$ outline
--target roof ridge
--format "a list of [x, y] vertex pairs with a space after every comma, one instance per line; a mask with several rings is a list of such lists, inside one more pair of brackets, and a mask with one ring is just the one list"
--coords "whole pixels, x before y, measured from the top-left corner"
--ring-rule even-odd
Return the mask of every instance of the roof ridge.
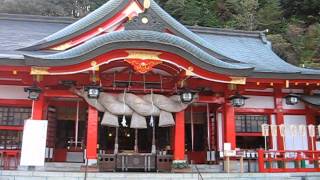
[[235, 29], [221, 28], [208, 27], [202, 26], [185, 26], [187, 27], [191, 30], [195, 32], [201, 33], [216, 34], [236, 35], [243, 35], [255, 37], [260, 37], [262, 32], [263, 34], [266, 32], [262, 31], [253, 31], [239, 30]]
[[40, 22], [57, 23], [62, 23], [69, 24], [74, 22], [79, 19], [75, 18], [69, 17], [62, 16], [64, 17], [56, 16], [51, 16], [35, 15], [17, 14], [4, 13], [0, 13], [0, 19], [3, 20], [8, 20], [25, 21]]
[[[0, 19], [3, 20], [8, 20], [29, 21], [45, 22], [64, 23], [72, 23], [80, 19], [76, 18], [64, 16], [49, 16], [39, 15], [21, 14], [1, 13], [0, 14]], [[244, 34], [253, 35], [260, 35], [260, 33], [264, 33], [264, 31], [249, 31], [233, 29], [223, 28], [218, 28], [202, 26], [191, 26], [185, 25], [187, 28], [195, 32], [206, 33], [211, 33], [216, 34], [218, 33], [230, 35]], [[232, 33], [236, 33], [237, 34], [232, 34]]]

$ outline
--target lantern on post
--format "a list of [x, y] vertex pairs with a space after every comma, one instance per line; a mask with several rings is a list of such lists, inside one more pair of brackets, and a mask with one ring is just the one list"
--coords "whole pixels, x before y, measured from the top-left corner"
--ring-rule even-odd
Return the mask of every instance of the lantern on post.
[[232, 96], [227, 99], [230, 100], [233, 106], [236, 107], [241, 107], [245, 105], [245, 100], [249, 98], [244, 96], [243, 97], [240, 93], [239, 95], [239, 92], [236, 92], [235, 95]]
[[262, 132], [262, 136], [264, 136], [265, 144], [265, 150], [267, 150], [267, 142], [266, 137], [269, 136], [269, 125], [267, 124], [262, 124], [261, 126]]
[[[278, 136], [277, 125], [271, 124], [273, 125], [270, 125], [271, 132], [272, 138], [273, 141], [273, 137], [277, 137]], [[273, 142], [273, 150], [276, 150], [275, 145]]]
[[285, 146], [286, 148], [285, 140], [285, 136], [286, 126], [284, 124], [280, 124], [282, 125], [279, 125], [280, 136], [281, 136], [283, 140], [283, 144], [284, 150], [286, 149]]
[[295, 105], [300, 102], [299, 101], [300, 96], [296, 94], [290, 94], [286, 96], [285, 95], [286, 104], [289, 105]]
[[40, 93], [42, 92], [41, 88], [40, 88], [34, 84], [30, 87], [28, 87], [24, 88], [24, 92], [28, 92], [28, 99], [35, 101], [39, 99]]
[[315, 126], [311, 124], [309, 125], [308, 126], [309, 137], [311, 138], [312, 147], [312, 151], [314, 151], [314, 144], [315, 130]]
[[[299, 126], [298, 124], [299, 133], [302, 137], [306, 137], [307, 135], [307, 130], [306, 125], [300, 124]], [[302, 138], [303, 148], [305, 144], [304, 142], [304, 138]]]
[[293, 149], [295, 149], [295, 137], [297, 136], [298, 130], [296, 125], [291, 125], [289, 126], [291, 137], [292, 135]]

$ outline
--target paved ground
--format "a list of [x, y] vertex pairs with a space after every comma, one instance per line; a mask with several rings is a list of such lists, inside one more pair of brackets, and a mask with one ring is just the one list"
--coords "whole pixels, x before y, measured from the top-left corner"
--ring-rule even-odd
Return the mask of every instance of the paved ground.
[[[223, 173], [206, 173], [202, 174], [204, 180], [218, 179], [239, 180], [250, 180], [254, 179], [263, 180], [301, 180], [320, 180], [320, 172], [318, 173], [276, 173], [272, 174], [252, 173], [246, 173], [242, 174], [236, 173], [227, 174]], [[197, 174], [186, 173], [182, 174], [166, 173], [89, 173], [87, 176], [87, 180], [174, 180], [178, 179], [189, 180], [202, 180]], [[85, 176], [84, 173], [74, 172], [42, 172], [20, 171], [0, 171], [0, 180], [85, 180]]]

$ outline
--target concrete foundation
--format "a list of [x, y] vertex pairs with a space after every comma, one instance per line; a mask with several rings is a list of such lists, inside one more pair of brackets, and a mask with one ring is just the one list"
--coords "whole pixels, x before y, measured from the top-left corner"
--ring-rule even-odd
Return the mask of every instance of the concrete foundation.
[[[196, 180], [201, 179], [197, 173], [134, 173], [87, 173], [87, 180], [151, 180], [174, 180], [178, 179], [189, 180]], [[228, 174], [224, 173], [203, 173], [202, 175], [203, 179], [212, 179], [245, 180], [249, 179], [266, 180], [274, 180], [278, 179], [285, 180], [315, 180], [320, 179], [320, 173], [276, 173], [272, 174], [252, 173], [242, 173], [244, 174], [236, 173], [232, 173]], [[11, 171], [0, 171], [0, 180], [84, 180], [86, 174], [82, 172], [51, 172]]]

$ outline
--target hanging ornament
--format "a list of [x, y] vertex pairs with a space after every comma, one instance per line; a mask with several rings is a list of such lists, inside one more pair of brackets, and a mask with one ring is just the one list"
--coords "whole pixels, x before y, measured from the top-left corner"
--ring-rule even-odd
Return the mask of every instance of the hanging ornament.
[[149, 125], [152, 127], [154, 126], [154, 120], [153, 116], [151, 116]]
[[121, 123], [123, 127], [128, 127], [127, 124], [125, 116], [123, 116], [122, 121]]

